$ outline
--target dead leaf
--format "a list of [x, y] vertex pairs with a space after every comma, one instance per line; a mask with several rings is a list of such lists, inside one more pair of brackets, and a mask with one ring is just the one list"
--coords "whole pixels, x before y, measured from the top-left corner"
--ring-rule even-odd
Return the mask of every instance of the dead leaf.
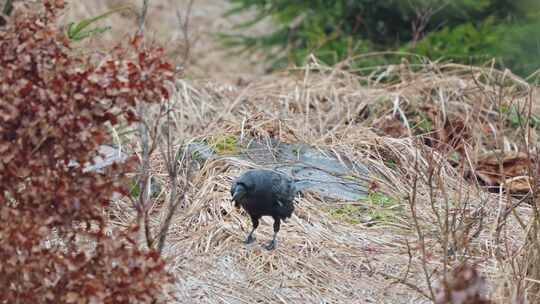
[[492, 152], [480, 156], [476, 162], [475, 175], [483, 184], [489, 187], [497, 188], [502, 186], [506, 190], [512, 193], [525, 193], [530, 191], [531, 187], [531, 179], [529, 176], [529, 168], [534, 165], [525, 153], [521, 152], [513, 152], [502, 155], [498, 152]]
[[373, 128], [380, 130], [384, 135], [389, 136], [394, 138], [398, 138], [405, 137], [409, 135], [407, 130], [402, 122], [397, 118], [391, 115], [387, 115], [376, 121]]

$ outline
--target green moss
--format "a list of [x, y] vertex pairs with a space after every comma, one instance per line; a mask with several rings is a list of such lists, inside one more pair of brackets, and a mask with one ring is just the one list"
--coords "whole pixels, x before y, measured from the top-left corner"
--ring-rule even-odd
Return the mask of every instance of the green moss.
[[209, 143], [217, 154], [233, 154], [238, 152], [238, 141], [236, 136], [232, 135], [221, 135], [223, 136], [218, 136], [209, 140]]
[[329, 213], [332, 218], [339, 221], [353, 225], [363, 223], [391, 223], [400, 215], [402, 210], [401, 206], [397, 200], [382, 193], [373, 192], [369, 194], [367, 198], [363, 201], [366, 205], [355, 205], [349, 204], [330, 209]]
[[384, 163], [387, 167], [393, 170], [397, 169], [397, 162], [395, 160], [389, 159], [390, 160], [386, 160]]
[[426, 133], [428, 133], [432, 131], [434, 127], [432, 126], [434, 125], [432, 121], [425, 113], [421, 112], [413, 112], [412, 114], [413, 118], [412, 121], [416, 121], [417, 123], [413, 127], [413, 129], [417, 129], [419, 130], [421, 134]]
[[366, 209], [360, 206], [352, 205], [344, 205], [330, 210], [330, 216], [335, 219], [353, 225], [361, 223], [361, 218]]
[[370, 219], [379, 222], [388, 222], [391, 218], [391, 214], [390, 214], [384, 210], [378, 209], [370, 209], [369, 211], [369, 215]]
[[386, 208], [388, 208], [396, 206], [397, 202], [392, 198], [381, 193], [373, 192], [368, 195], [368, 201], [371, 205], [378, 206]]
[[379, 222], [388, 223], [392, 222], [400, 213], [402, 209], [398, 201], [393, 198], [382, 193], [373, 192], [368, 195], [367, 202], [370, 206], [368, 213], [371, 220]]
[[[515, 105], [508, 106], [503, 104], [500, 109], [500, 113], [506, 116], [506, 119], [510, 127], [517, 129], [524, 125], [527, 119], [527, 113], [521, 113]], [[537, 115], [532, 114], [529, 121], [529, 126], [534, 129], [537, 129], [540, 125], [540, 117], [536, 116]]]

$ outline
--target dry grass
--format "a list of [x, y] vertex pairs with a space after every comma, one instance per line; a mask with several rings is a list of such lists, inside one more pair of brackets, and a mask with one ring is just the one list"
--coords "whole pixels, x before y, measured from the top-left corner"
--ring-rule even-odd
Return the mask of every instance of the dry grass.
[[[444, 115], [461, 117], [473, 130], [490, 124], [494, 133], [475, 131], [464, 147], [465, 165], [473, 165], [477, 154], [501, 146], [511, 148], [520, 145], [515, 129], [499, 125], [502, 114], [496, 111], [502, 103], [525, 104], [533, 88], [511, 75], [494, 70], [454, 65], [428, 65], [421, 67], [389, 67], [382, 72], [399, 76], [393, 83], [385, 84], [313, 63], [304, 69], [268, 76], [242, 86], [178, 80], [173, 98], [175, 139], [192, 140], [227, 134], [279, 139], [288, 142], [301, 142], [338, 151], [353, 160], [368, 166], [373, 175], [367, 177], [375, 187], [374, 191], [398, 203], [374, 226], [351, 222], [331, 215], [334, 209], [346, 205], [369, 205], [373, 202], [326, 202], [308, 193], [297, 201], [297, 210], [289, 222], [282, 226], [276, 251], [268, 252], [260, 246], [271, 237], [271, 221], [263, 221], [254, 244], [247, 246], [242, 243], [250, 228], [248, 217], [233, 208], [228, 191], [232, 180], [243, 170], [258, 164], [235, 161], [225, 154], [205, 162], [192, 179], [187, 201], [175, 215], [166, 247], [164, 252], [178, 278], [177, 295], [181, 303], [427, 303], [430, 292], [426, 275], [432, 283], [459, 261], [467, 260], [478, 264], [481, 271], [488, 279], [494, 296], [503, 303], [522, 281], [518, 281], [510, 266], [523, 255], [524, 232], [516, 219], [528, 222], [531, 208], [521, 204], [498, 233], [497, 225], [507, 203], [516, 201], [503, 194], [489, 194], [474, 183], [463, 179], [461, 170], [446, 160], [447, 153], [424, 146], [419, 136], [392, 138], [376, 132], [373, 127], [383, 117], [428, 105], [444, 110]], [[169, 195], [163, 162], [157, 154], [152, 160], [153, 177], [164, 186], [156, 202], [160, 202]], [[134, 216], [128, 204], [120, 201], [114, 211], [120, 224], [132, 221]], [[165, 211], [156, 203], [153, 220], [163, 219]], [[417, 134], [419, 129], [410, 123], [410, 134]]]

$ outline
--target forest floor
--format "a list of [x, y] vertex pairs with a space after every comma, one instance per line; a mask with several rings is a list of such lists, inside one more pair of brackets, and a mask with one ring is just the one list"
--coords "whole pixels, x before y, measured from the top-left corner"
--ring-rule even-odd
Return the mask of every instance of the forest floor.
[[[257, 57], [228, 56], [216, 40], [216, 32], [229, 30], [245, 15], [232, 20], [222, 16], [230, 4], [221, 0], [195, 0], [190, 16], [188, 45], [180, 24], [189, 1], [157, 0], [151, 2], [146, 29], [154, 41], [165, 45], [172, 61], [185, 67], [185, 79], [178, 79], [174, 96], [177, 139], [202, 141], [221, 147], [217, 157], [202, 164], [191, 182], [187, 201], [173, 220], [166, 255], [178, 279], [176, 294], [180, 303], [429, 303], [442, 276], [466, 259], [487, 279], [487, 289], [499, 301], [525, 284], [517, 269], [527, 268], [531, 262], [524, 236], [532, 212], [528, 204], [517, 204], [519, 197], [485, 191], [485, 185], [521, 193], [529, 187], [527, 156], [516, 152], [526, 142], [537, 142], [537, 121], [525, 127], [520, 120], [530, 104], [533, 115], [540, 115], [539, 103], [529, 85], [513, 75], [488, 68], [474, 68], [458, 65], [392, 66], [382, 67], [369, 77], [359, 76], [340, 69], [326, 67], [314, 61], [305, 67], [270, 75], [264, 74], [265, 67]], [[259, 165], [255, 163], [230, 161], [244, 143], [231, 140], [245, 134], [261, 139], [275, 139], [289, 143], [302, 143], [332, 151], [350, 161], [364, 164], [371, 172], [366, 176], [349, 176], [352, 182], [367, 183], [371, 191], [367, 200], [332, 202], [308, 192], [298, 199], [295, 215], [281, 228], [278, 249], [269, 253], [260, 246], [271, 237], [271, 221], [262, 221], [255, 244], [247, 246], [242, 243], [251, 226], [248, 218], [231, 205], [229, 192], [230, 182], [244, 170]], [[81, 44], [81, 48], [104, 49], [137, 27], [135, 15], [128, 12], [106, 19], [114, 25], [112, 31]], [[74, 2], [65, 17], [67, 21], [94, 15], [121, 5], [122, 1], [95, 0]], [[152, 161], [154, 178], [166, 185], [163, 160], [157, 155]], [[128, 203], [118, 202], [117, 217], [129, 221], [135, 216]], [[262, 24], [251, 33], [268, 31], [270, 24]], [[156, 210], [156, 222], [162, 214]]]

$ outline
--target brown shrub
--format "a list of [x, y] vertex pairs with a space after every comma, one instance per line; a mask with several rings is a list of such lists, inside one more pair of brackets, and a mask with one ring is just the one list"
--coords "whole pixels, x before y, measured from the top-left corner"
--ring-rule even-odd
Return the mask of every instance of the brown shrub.
[[444, 278], [441, 285], [438, 289], [434, 301], [437, 304], [495, 304], [489, 298], [487, 290], [487, 285], [485, 280], [478, 272], [474, 266], [465, 263], [456, 267], [450, 272], [448, 277]]
[[142, 37], [134, 37], [126, 47], [117, 46], [106, 56], [100, 58], [78, 57], [71, 52], [69, 42], [55, 26], [57, 16], [64, 6], [64, 0], [44, 0], [42, 11], [19, 10], [15, 12], [0, 30], [0, 257], [0, 287], [0, 303], [99, 303], [147, 302], [162, 299], [164, 284], [172, 279], [165, 269], [165, 264], [156, 252], [139, 250], [136, 243], [130, 238], [139, 228], [134, 227], [128, 231], [117, 231], [108, 226], [103, 208], [107, 207], [114, 192], [125, 193], [121, 178], [128, 167], [112, 166], [105, 174], [85, 171], [82, 166], [72, 165], [91, 163], [99, 145], [109, 140], [105, 124], [115, 125], [122, 121], [135, 122], [134, 105], [140, 101], [158, 102], [169, 95], [165, 85], [173, 78], [171, 65], [161, 60], [163, 49], [145, 49], [141, 43]]

